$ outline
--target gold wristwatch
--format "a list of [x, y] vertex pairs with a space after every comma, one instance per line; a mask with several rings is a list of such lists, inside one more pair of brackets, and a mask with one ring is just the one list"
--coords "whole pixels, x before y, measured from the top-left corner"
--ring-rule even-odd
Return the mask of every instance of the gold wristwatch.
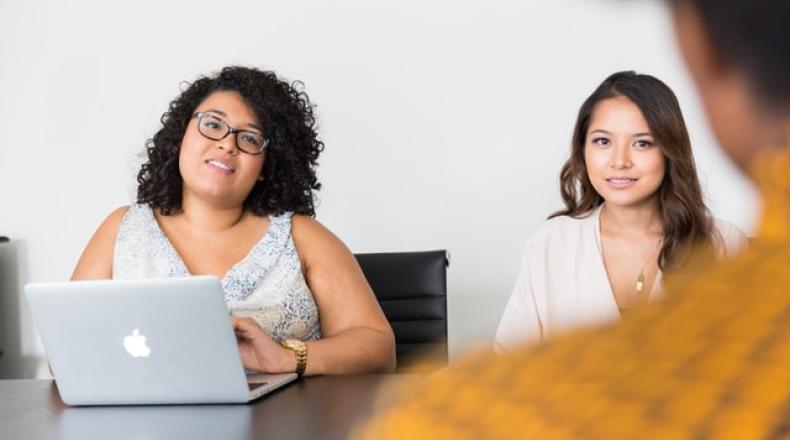
[[293, 339], [287, 339], [282, 341], [282, 346], [293, 351], [295, 355], [297, 363], [296, 370], [297, 375], [300, 377], [304, 374], [306, 368], [307, 362], [307, 348], [306, 344], [302, 341]]

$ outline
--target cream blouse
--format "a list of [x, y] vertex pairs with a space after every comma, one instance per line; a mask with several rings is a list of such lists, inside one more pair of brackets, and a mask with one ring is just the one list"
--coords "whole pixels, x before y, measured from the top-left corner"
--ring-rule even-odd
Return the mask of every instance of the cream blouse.
[[[566, 331], [614, 322], [620, 320], [620, 313], [604, 266], [600, 233], [600, 206], [586, 218], [577, 219], [566, 216], [556, 217], [547, 221], [528, 241], [519, 274], [495, 335], [494, 349], [499, 352], [542, 341]], [[715, 242], [718, 253], [722, 258], [731, 256], [741, 251], [748, 244], [745, 235], [735, 225], [714, 218]], [[650, 292], [651, 301], [661, 296], [661, 272], [659, 271]]]

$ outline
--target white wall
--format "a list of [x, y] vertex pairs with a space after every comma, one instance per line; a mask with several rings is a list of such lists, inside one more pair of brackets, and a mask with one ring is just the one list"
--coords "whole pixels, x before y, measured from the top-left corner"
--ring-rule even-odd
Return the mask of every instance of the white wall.
[[[447, 248], [453, 256], [449, 274], [450, 345], [454, 358], [478, 343], [488, 345], [516, 274], [519, 258], [528, 234], [560, 205], [557, 176], [567, 151], [575, 114], [582, 101], [607, 74], [630, 68], [658, 76], [675, 89], [686, 115], [704, 185], [713, 213], [751, 231], [757, 206], [754, 192], [715, 147], [689, 78], [679, 59], [663, 3], [579, 0], [459, 1], [290, 0], [281, 2], [191, 1], [114, 1], [0, 0], [0, 234], [12, 237], [19, 255], [18, 282], [66, 280], [94, 229], [114, 207], [132, 202], [142, 145], [158, 128], [158, 119], [183, 82], [233, 63], [272, 68], [287, 78], [303, 80], [318, 109], [322, 136], [327, 146], [320, 165], [321, 190], [318, 216], [356, 252]], [[21, 312], [22, 351], [31, 357], [42, 354], [25, 309]]]

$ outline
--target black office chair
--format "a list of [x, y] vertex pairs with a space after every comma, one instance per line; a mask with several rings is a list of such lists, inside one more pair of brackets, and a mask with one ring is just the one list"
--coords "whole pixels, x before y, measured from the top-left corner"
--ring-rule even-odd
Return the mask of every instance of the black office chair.
[[419, 252], [355, 254], [355, 255], [387, 318], [393, 329], [396, 341], [397, 371], [422, 369], [428, 366], [446, 365], [448, 360], [447, 334], [446, 269], [449, 264], [448, 254], [445, 250]]

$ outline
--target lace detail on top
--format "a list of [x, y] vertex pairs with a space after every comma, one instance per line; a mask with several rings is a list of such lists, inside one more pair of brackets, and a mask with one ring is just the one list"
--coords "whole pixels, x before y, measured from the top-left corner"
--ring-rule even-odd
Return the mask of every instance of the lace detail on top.
[[[301, 272], [301, 263], [291, 235], [291, 212], [280, 216], [271, 216], [269, 229], [244, 258], [231, 267], [222, 280], [225, 301], [234, 316], [253, 318], [275, 340], [293, 338], [303, 340], [315, 340], [321, 337], [317, 306]], [[185, 277], [191, 275], [184, 262], [160, 227], [150, 206], [144, 204], [131, 206], [122, 221], [116, 241], [113, 264], [113, 279], [131, 279], [165, 277]]]

